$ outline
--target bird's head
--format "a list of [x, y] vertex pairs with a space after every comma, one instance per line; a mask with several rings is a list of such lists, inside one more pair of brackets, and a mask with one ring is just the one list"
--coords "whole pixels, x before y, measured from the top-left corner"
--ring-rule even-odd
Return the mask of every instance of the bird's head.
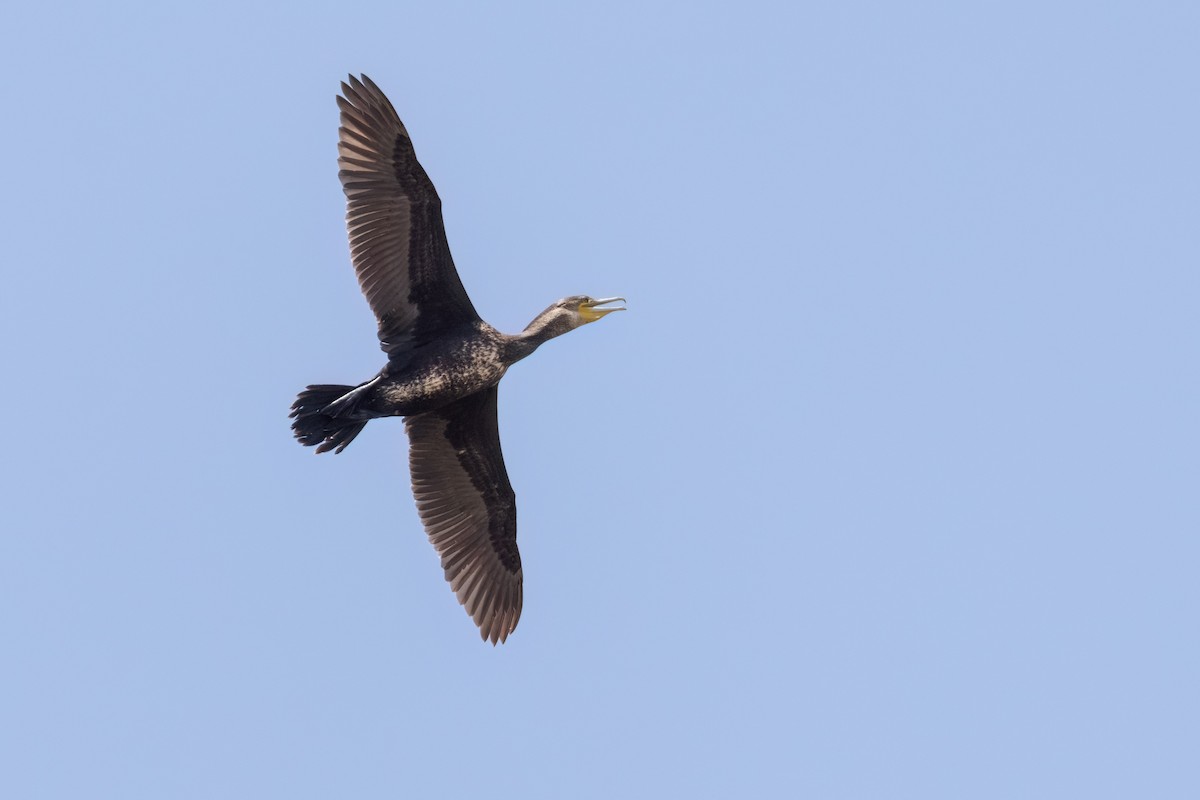
[[617, 311], [626, 310], [624, 306], [606, 307], [616, 303], [624, 303], [625, 299], [619, 297], [600, 299], [594, 299], [588, 296], [572, 296], [559, 301], [554, 307], [563, 309], [570, 315], [574, 316], [577, 320], [572, 327], [578, 327], [584, 324], [596, 321], [608, 314]]
[[527, 327], [525, 333], [539, 343], [599, 319], [615, 311], [625, 310], [624, 306], [608, 307], [615, 303], [625, 303], [624, 297], [597, 299], [582, 295], [568, 297], [554, 303], [535, 318]]

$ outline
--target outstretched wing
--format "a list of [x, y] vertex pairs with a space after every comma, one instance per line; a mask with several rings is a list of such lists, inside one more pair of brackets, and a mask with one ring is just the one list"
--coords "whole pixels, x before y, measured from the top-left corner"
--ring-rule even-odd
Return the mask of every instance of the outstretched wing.
[[347, 200], [347, 221], [352, 259], [362, 291], [376, 317], [381, 345], [392, 359], [400, 358], [411, 349], [437, 337], [441, 332], [479, 319], [456, 271], [446, 239], [439, 198], [433, 184], [417, 160], [410, 137], [389, 100], [365, 74], [360, 80], [350, 76], [337, 100], [341, 112], [339, 132], [339, 175]]
[[500, 445], [497, 418], [497, 389], [494, 385], [437, 410], [405, 419], [410, 442], [410, 465], [414, 496], [426, 533], [440, 555], [447, 580], [486, 640], [503, 642], [517, 625], [522, 605], [522, 568], [516, 541], [516, 499], [507, 474]]

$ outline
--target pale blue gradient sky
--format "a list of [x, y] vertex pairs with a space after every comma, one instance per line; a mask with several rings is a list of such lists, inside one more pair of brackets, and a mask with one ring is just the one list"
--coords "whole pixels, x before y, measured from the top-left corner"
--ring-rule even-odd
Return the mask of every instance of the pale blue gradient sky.
[[[25, 5], [0, 20], [5, 187], [0, 229], [5, 521], [0, 550], [0, 796], [11, 798], [518, 797], [1107, 798], [1200, 796], [1200, 587], [1200, 377], [1200, 12], [1193, 3], [631, 4], [251, 4]], [[337, 82], [349, 71], [369, 73], [392, 98], [443, 198], [452, 248], [468, 291], [487, 320], [510, 332], [564, 294], [625, 295], [631, 310], [548, 345], [503, 381], [500, 426], [519, 505], [527, 605], [508, 645], [485, 646], [446, 586], [410, 501], [402, 424], [375, 422], [343, 455], [317, 458], [291, 441], [286, 408], [304, 383], [362, 381], [381, 365], [372, 319], [349, 269], [335, 159]]]

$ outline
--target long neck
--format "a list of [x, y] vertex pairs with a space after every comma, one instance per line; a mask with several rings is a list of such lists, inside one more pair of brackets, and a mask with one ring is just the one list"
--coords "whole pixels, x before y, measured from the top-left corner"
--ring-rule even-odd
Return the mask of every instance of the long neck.
[[519, 360], [531, 354], [544, 342], [568, 332], [576, 327], [570, 314], [559, 307], [551, 306], [532, 320], [521, 333], [509, 337], [510, 352], [513, 361]]

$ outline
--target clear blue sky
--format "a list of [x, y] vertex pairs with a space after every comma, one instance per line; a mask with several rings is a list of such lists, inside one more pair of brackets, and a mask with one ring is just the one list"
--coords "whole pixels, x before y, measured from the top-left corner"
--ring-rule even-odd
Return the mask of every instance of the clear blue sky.
[[[19, 4], [0, 21], [5, 178], [0, 223], [4, 522], [0, 546], [0, 796], [8, 798], [612, 798], [616, 797], [999, 798], [1200, 797], [1200, 421], [1200, 12], [1194, 3], [595, 4], [252, 4], [207, 4]], [[475, 305], [492, 324], [512, 332], [561, 295], [625, 295], [631, 310], [554, 342], [512, 370], [501, 387], [501, 430], [519, 505], [527, 595], [520, 627], [503, 647], [484, 645], [449, 590], [412, 507], [402, 423], [376, 422], [342, 455], [317, 457], [290, 439], [287, 406], [304, 383], [363, 381], [383, 363], [349, 264], [335, 154], [337, 83], [350, 71], [369, 73], [392, 98], [443, 198], [451, 246]]]

